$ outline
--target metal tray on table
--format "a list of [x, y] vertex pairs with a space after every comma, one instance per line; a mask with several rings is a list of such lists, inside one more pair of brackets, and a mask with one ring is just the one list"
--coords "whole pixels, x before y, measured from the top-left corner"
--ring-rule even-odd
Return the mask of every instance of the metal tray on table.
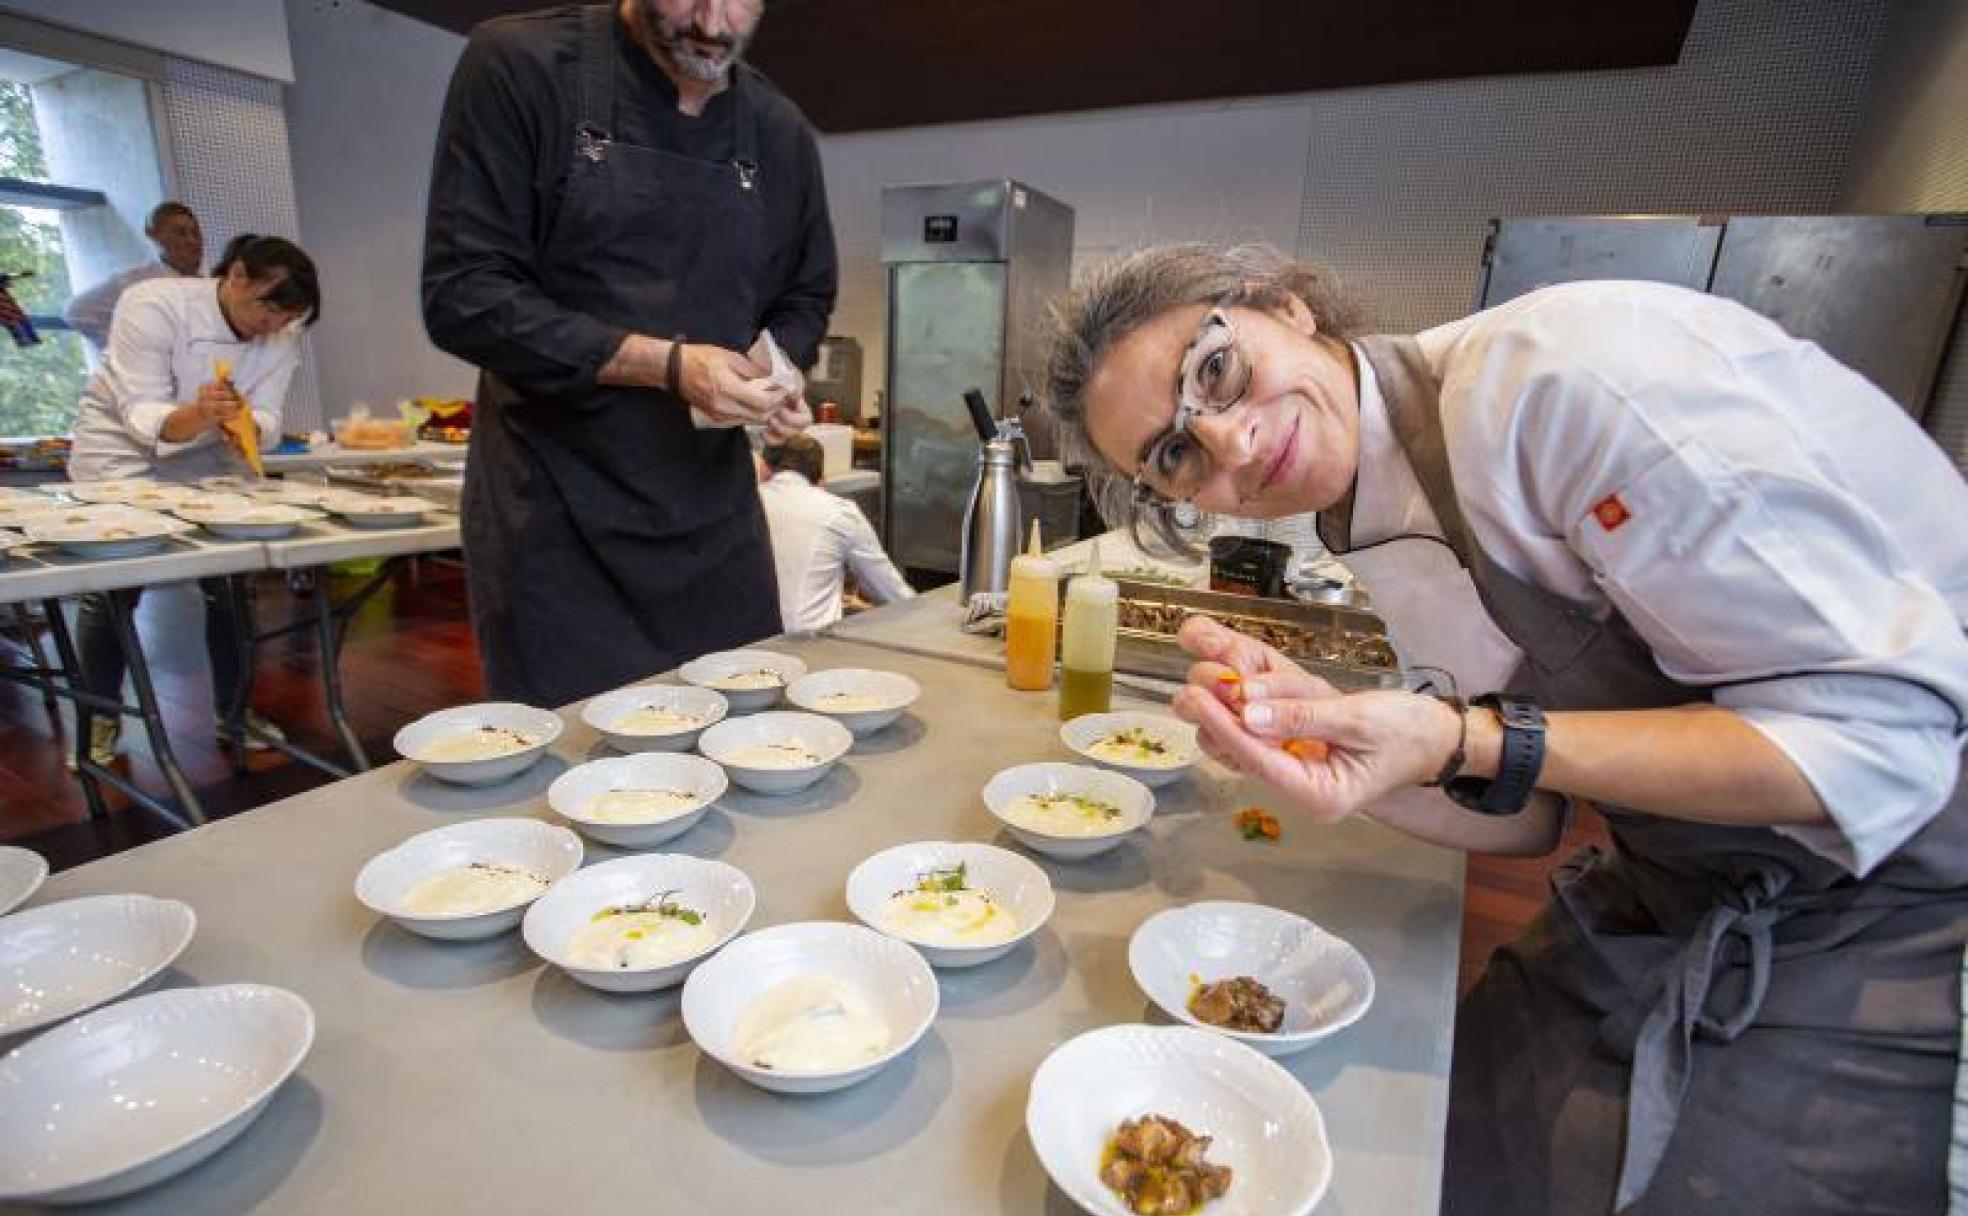
[[1370, 611], [1342, 606], [1254, 597], [1117, 578], [1120, 594], [1116, 667], [1119, 671], [1178, 681], [1183, 680], [1192, 661], [1174, 638], [1184, 618], [1200, 613], [1266, 641], [1311, 672], [1348, 691], [1402, 686], [1402, 675], [1382, 619]]

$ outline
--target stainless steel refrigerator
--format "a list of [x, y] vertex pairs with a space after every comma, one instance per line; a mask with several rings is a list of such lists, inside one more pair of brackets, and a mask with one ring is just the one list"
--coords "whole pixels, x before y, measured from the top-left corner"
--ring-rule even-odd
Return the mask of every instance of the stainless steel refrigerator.
[[[1074, 215], [1070, 207], [1019, 182], [1000, 180], [890, 187], [883, 190], [882, 259], [887, 268], [887, 320], [883, 431], [883, 513], [888, 551], [899, 566], [919, 572], [956, 572], [964, 513], [977, 468], [979, 440], [963, 401], [965, 389], [980, 388], [997, 418], [1015, 412], [1021, 394], [1041, 401], [1048, 303], [1069, 284]], [[1054, 437], [1027, 417], [1033, 457], [1054, 456]]]

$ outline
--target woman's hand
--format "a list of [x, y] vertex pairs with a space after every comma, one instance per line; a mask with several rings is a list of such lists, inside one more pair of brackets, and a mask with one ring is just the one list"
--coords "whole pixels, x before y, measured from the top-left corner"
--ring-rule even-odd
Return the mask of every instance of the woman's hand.
[[198, 417], [197, 429], [200, 433], [220, 426], [246, 407], [244, 401], [230, 381], [216, 380], [201, 385], [196, 402]]

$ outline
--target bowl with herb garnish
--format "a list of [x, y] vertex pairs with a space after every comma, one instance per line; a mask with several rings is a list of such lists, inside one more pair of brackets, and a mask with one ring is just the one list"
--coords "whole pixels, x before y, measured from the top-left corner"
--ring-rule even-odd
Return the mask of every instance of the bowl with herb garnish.
[[1200, 754], [1195, 727], [1164, 714], [1122, 711], [1081, 715], [1060, 726], [1060, 738], [1068, 748], [1093, 763], [1133, 778], [1154, 788], [1175, 781], [1192, 768]]
[[626, 848], [648, 848], [678, 837], [695, 825], [729, 786], [722, 767], [700, 756], [678, 753], [641, 753], [622, 757], [610, 757], [578, 765], [557, 777], [546, 792], [550, 807], [583, 834], [599, 842]]
[[602, 862], [563, 879], [526, 912], [523, 937], [532, 951], [583, 984], [609, 992], [646, 992], [674, 986], [685, 979], [690, 970], [741, 932], [753, 914], [757, 901], [752, 883], [742, 871], [724, 863], [678, 854], [650, 854]]
[[1033, 763], [1002, 770], [988, 782], [982, 794], [987, 807], [1019, 841], [1039, 852], [1068, 861], [1091, 857], [1115, 848], [1131, 833], [1151, 819], [1156, 801], [1150, 788], [1128, 776], [1092, 766], [1057, 763]]
[[725, 720], [706, 729], [698, 742], [701, 753], [723, 767], [738, 785], [761, 794], [791, 793], [818, 782], [850, 748], [854, 738], [847, 728], [822, 715], [789, 711], [770, 711]]
[[860, 863], [846, 881], [846, 901], [853, 914], [870, 928], [915, 946], [934, 967], [957, 968], [980, 965], [1000, 957], [1038, 930], [1052, 914], [1055, 900], [1050, 881], [1042, 868], [1015, 852], [981, 843], [926, 841], [896, 846], [875, 854]]

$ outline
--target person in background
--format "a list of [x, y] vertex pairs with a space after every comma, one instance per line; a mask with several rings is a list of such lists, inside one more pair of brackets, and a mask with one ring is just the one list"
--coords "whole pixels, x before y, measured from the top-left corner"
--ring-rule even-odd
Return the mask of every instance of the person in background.
[[760, 456], [761, 482], [759, 489], [771, 538], [783, 627], [787, 632], [819, 630], [842, 618], [845, 576], [851, 571], [863, 596], [877, 605], [915, 595], [883, 549], [868, 521], [856, 504], [821, 488], [825, 457], [820, 443], [801, 434], [765, 448]]
[[423, 269], [424, 319], [435, 344], [481, 369], [461, 519], [474, 627], [491, 697], [553, 707], [660, 672], [705, 653], [777, 633], [772, 554], [741, 424], [759, 424], [783, 438], [811, 422], [795, 374], [773, 380], [767, 333], [798, 368], [812, 365], [836, 296], [837, 265], [815, 133], [796, 107], [740, 58], [761, 17], [762, 0], [621, 0], [493, 19], [475, 28], [449, 87], [433, 165]]
[[203, 234], [197, 216], [185, 203], [167, 200], [151, 210], [144, 232], [158, 250], [158, 259], [130, 268], [72, 297], [63, 311], [63, 319], [99, 353], [107, 347], [115, 307], [125, 292], [136, 284], [158, 278], [199, 276], [204, 254]]
[[[180, 481], [242, 469], [235, 433], [221, 424], [249, 408], [262, 436], [278, 436], [286, 394], [300, 357], [300, 330], [320, 316], [320, 291], [314, 263], [302, 249], [281, 237], [236, 237], [212, 278], [158, 279], [131, 287], [118, 307], [102, 366], [85, 389], [75, 423], [68, 474], [75, 482], [150, 476]], [[86, 687], [104, 696], [120, 697], [126, 662], [101, 596], [85, 596], [78, 613], [80, 659]], [[206, 603], [206, 634], [217, 706], [223, 712], [240, 689], [236, 638], [251, 622], [238, 622], [227, 609], [222, 580], [200, 580]], [[95, 716], [91, 724], [90, 751], [97, 763], [108, 763], [118, 738], [120, 719]], [[247, 724], [277, 738], [279, 730], [249, 710]], [[116, 593], [134, 610], [141, 590]], [[266, 747], [249, 733], [244, 741], [248, 749]], [[219, 363], [230, 364], [229, 377], [217, 374]]]

